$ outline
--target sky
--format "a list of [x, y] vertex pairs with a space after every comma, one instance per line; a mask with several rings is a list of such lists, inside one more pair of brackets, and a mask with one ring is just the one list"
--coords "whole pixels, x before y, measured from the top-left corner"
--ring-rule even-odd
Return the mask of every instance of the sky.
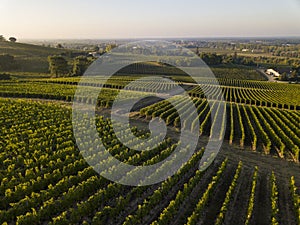
[[239, 37], [300, 36], [300, 0], [200, 0], [93, 0], [0, 0], [0, 35], [7, 37], [13, 36], [19, 39], [78, 39], [135, 38], [200, 37]]

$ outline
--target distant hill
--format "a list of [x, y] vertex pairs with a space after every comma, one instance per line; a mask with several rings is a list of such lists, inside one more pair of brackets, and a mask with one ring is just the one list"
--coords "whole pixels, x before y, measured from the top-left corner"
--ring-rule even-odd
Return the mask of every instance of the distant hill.
[[22, 43], [14, 43], [4, 41], [6, 42], [0, 42], [0, 55], [7, 54], [14, 56], [16, 61], [16, 68], [12, 72], [23, 72], [44, 73], [48, 73], [48, 66], [47, 57], [50, 55], [63, 55], [70, 58], [83, 53], [75, 50], [66, 49], [62, 49], [47, 47], [35, 45]]
[[[172, 78], [176, 80], [189, 81], [186, 77], [186, 73], [180, 69], [170, 65], [162, 64], [155, 62], [145, 62], [141, 63], [138, 63], [127, 66], [118, 71], [117, 75], [142, 75], [140, 74], [147, 75], [164, 75]], [[245, 66], [237, 65], [220, 65], [216, 66], [211, 66], [209, 67], [217, 79], [222, 79], [226, 78], [229, 79], [255, 80], [266, 80], [265, 76], [258, 72], [257, 72], [255, 68]], [[197, 71], [197, 67], [194, 67], [195, 71]]]

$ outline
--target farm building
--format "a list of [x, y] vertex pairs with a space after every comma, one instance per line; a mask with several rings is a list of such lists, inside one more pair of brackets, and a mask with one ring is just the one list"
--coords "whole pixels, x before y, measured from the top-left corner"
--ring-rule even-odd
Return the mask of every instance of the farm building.
[[276, 76], [274, 77], [279, 77], [280, 75], [281, 74], [273, 69], [267, 69], [266, 72], [266, 74]]

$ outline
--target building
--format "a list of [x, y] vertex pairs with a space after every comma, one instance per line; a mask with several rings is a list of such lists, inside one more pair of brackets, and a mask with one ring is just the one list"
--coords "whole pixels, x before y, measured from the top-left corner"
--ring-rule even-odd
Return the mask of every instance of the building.
[[243, 49], [240, 51], [244, 52], [248, 52], [250, 50], [248, 49]]
[[101, 56], [102, 55], [98, 52], [90, 52], [89, 51], [88, 56], [91, 56], [97, 58]]
[[273, 69], [267, 69], [266, 72], [266, 74], [275, 76], [276, 77], [280, 77], [280, 73], [276, 71]]

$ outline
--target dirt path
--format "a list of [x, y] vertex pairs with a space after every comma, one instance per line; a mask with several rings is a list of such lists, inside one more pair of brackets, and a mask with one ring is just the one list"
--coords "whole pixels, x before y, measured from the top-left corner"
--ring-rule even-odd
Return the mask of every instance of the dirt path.
[[217, 183], [217, 185], [214, 190], [209, 200], [207, 205], [204, 210], [203, 215], [203, 216], [197, 224], [199, 225], [203, 225], [212, 224], [212, 221], [215, 221], [219, 213], [225, 198], [226, 194], [227, 191], [232, 181], [235, 172], [236, 164], [233, 164], [229, 162], [221, 178]]
[[267, 74], [266, 74], [264, 69], [256, 69], [256, 71], [262, 75], [270, 82], [276, 82], [276, 80], [274, 80], [274, 77]]
[[252, 217], [252, 221], [255, 221], [255, 224], [260, 225], [270, 224], [271, 219], [270, 215], [271, 211], [270, 192], [270, 187], [269, 183], [268, 174], [260, 174], [258, 178], [257, 186], [255, 196], [253, 213]]
[[181, 225], [187, 223], [186, 218], [190, 216], [192, 213], [196, 205], [203, 194], [205, 192], [208, 185], [211, 181], [211, 179], [215, 174], [222, 162], [222, 158], [219, 158], [213, 162], [211, 166], [207, 169], [203, 175], [203, 176], [200, 181], [192, 191], [191, 193], [185, 200], [181, 205], [175, 218], [174, 219], [173, 224], [176, 225]]
[[277, 180], [283, 180], [292, 176], [295, 176], [296, 181], [300, 182], [300, 165], [286, 160], [275, 157], [271, 155], [264, 155], [257, 152], [253, 152], [245, 150], [241, 150], [237, 148], [231, 148], [224, 142], [221, 152], [219, 154], [223, 155], [236, 162], [240, 160], [243, 161], [243, 166], [246, 167], [251, 168], [255, 166], [259, 166], [259, 173], [270, 173], [273, 171], [275, 172]]
[[278, 202], [279, 210], [279, 222], [280, 224], [291, 225], [297, 224], [294, 211], [293, 202], [293, 201], [290, 194], [289, 187], [289, 182], [287, 179], [284, 181], [281, 180], [277, 181], [277, 185], [279, 196], [278, 194], [279, 200], [279, 204]]
[[237, 224], [244, 224], [244, 223], [246, 219], [248, 204], [250, 194], [251, 190], [251, 186], [252, 182], [251, 178], [253, 173], [253, 171], [248, 169], [248, 168], [243, 167], [236, 186], [232, 199], [229, 204], [228, 209], [225, 216], [224, 224], [228, 225]]

